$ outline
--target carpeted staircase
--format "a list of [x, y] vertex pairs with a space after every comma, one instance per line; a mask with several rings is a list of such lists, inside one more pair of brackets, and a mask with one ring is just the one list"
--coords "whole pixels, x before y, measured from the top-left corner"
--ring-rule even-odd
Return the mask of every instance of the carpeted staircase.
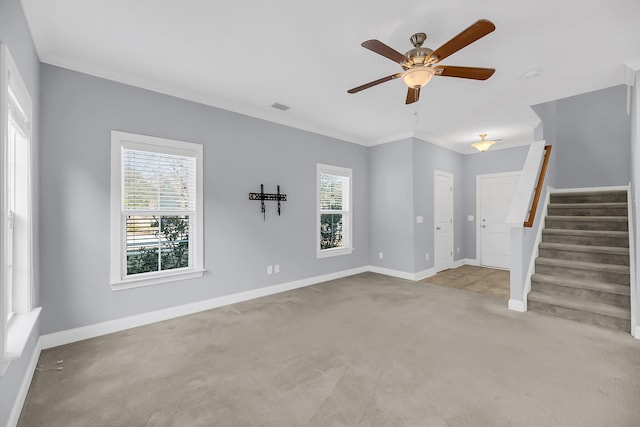
[[535, 262], [535, 272], [531, 280], [531, 291], [528, 296], [528, 309], [569, 319], [626, 331], [630, 331], [630, 278], [627, 191], [598, 191], [590, 192], [552, 193], [539, 250], [539, 256]]

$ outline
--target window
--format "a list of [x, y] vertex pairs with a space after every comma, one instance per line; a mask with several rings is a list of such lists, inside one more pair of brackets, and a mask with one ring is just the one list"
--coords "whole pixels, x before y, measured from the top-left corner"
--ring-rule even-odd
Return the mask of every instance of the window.
[[112, 236], [111, 281], [112, 289], [117, 290], [203, 276], [202, 246], [202, 145], [113, 131], [112, 136]]
[[318, 164], [317, 171], [318, 204], [317, 225], [318, 235], [317, 246], [317, 257], [325, 257], [352, 253], [352, 214], [351, 189], [352, 173], [351, 169]]
[[0, 376], [4, 374], [11, 360], [20, 356], [37, 320], [40, 310], [34, 307], [33, 277], [32, 204], [31, 146], [32, 142], [32, 101], [6, 45], [0, 45], [0, 125], [1, 133], [0, 166], [0, 260]]

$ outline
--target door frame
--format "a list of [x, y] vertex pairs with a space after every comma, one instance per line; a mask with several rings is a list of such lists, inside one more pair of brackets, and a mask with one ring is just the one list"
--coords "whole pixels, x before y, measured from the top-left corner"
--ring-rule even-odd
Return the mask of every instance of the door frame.
[[[433, 197], [434, 215], [433, 219], [434, 253], [434, 269], [436, 273], [453, 267], [454, 263], [454, 225], [453, 220], [455, 217], [454, 206], [455, 208], [454, 197], [454, 176], [452, 173], [439, 170], [434, 170], [434, 181], [433, 185], [434, 191]], [[437, 260], [436, 229], [436, 202], [437, 198], [436, 189], [436, 183], [437, 175], [442, 175], [450, 178], [451, 182], [451, 250], [450, 261], [446, 267], [438, 270], [436, 260]]]
[[482, 266], [481, 249], [481, 224], [480, 220], [481, 214], [480, 208], [481, 204], [480, 201], [481, 197], [480, 184], [480, 179], [485, 179], [500, 178], [512, 176], [521, 177], [522, 171], [520, 170], [513, 171], [487, 174], [480, 174], [476, 175], [476, 228], [476, 259], [477, 265]]

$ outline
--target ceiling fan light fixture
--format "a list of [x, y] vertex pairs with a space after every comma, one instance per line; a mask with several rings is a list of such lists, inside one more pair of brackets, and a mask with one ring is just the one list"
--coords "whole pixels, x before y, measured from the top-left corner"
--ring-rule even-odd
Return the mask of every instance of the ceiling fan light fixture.
[[487, 134], [480, 134], [481, 139], [482, 140], [472, 144], [470, 145], [475, 148], [479, 151], [481, 152], [485, 152], [496, 142], [489, 140], [485, 140], [485, 138]]
[[426, 85], [431, 79], [435, 75], [434, 71], [431, 67], [425, 66], [415, 66], [403, 72], [401, 77], [404, 83], [410, 88], [420, 88]]

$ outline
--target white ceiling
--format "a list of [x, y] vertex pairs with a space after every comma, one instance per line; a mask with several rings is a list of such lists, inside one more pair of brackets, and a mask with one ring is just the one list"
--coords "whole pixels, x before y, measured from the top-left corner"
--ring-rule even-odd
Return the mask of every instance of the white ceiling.
[[[300, 0], [236, 1], [184, 0], [22, 0], [38, 53], [44, 62], [361, 144], [371, 145], [414, 136], [466, 154], [479, 133], [488, 133], [488, 139], [501, 139], [493, 149], [532, 143], [533, 131], [540, 121], [528, 106], [535, 104], [624, 83], [624, 62], [640, 58], [640, 0], [393, 0], [327, 0], [316, 2]], [[494, 22], [497, 30], [446, 59], [440, 64], [497, 68], [495, 75], [485, 82], [436, 76], [422, 91], [419, 103], [405, 106], [406, 87], [397, 79], [353, 95], [346, 90], [402, 70], [397, 64], [360, 46], [363, 41], [376, 38], [403, 53], [412, 47], [408, 38], [415, 32], [427, 32], [425, 47], [436, 48], [482, 17]], [[275, 101], [292, 107], [285, 112], [270, 107]], [[530, 70], [540, 70], [538, 78], [526, 79], [522, 76]]]

